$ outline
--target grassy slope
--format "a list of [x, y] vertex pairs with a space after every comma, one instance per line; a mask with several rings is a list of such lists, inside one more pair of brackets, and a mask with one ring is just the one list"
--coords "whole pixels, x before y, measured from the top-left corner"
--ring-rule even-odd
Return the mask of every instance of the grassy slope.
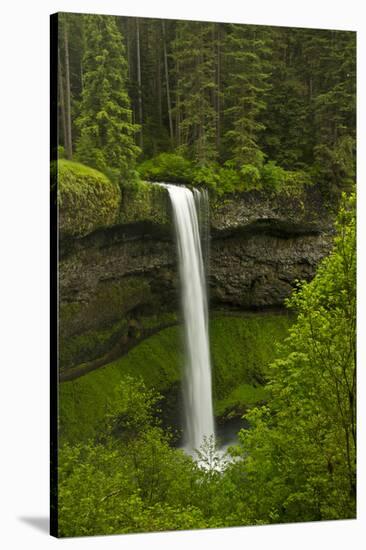
[[[61, 436], [73, 441], [93, 436], [113, 400], [114, 388], [126, 374], [141, 375], [147, 385], [163, 391], [180, 379], [180, 369], [183, 361], [180, 331], [178, 327], [170, 327], [149, 338], [131, 350], [127, 355], [104, 367], [72, 381], [61, 384], [60, 391], [60, 424]], [[238, 410], [265, 398], [265, 391], [260, 384], [267, 364], [275, 355], [276, 342], [282, 340], [286, 335], [291, 320], [286, 316], [280, 315], [257, 314], [242, 316], [221, 316], [213, 318], [210, 324], [210, 332], [213, 368], [213, 381], [215, 408], [216, 414], [223, 415], [234, 409]]]

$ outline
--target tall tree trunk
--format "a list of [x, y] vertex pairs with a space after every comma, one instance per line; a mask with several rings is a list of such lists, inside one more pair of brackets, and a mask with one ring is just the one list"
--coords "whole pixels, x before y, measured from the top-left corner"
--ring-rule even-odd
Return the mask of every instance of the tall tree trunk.
[[64, 36], [65, 58], [65, 82], [66, 86], [65, 95], [67, 130], [67, 141], [65, 145], [66, 156], [68, 159], [72, 159], [72, 137], [71, 114], [71, 96], [70, 77], [69, 54], [68, 33], [67, 22], [65, 18], [64, 23]]
[[159, 48], [159, 55], [157, 65], [157, 76], [156, 83], [157, 87], [158, 107], [159, 127], [161, 128], [163, 124], [162, 121], [162, 98], [161, 67], [161, 62], [160, 55], [161, 51]]
[[169, 130], [171, 143], [173, 144], [174, 135], [173, 130], [173, 125], [171, 109], [171, 102], [170, 89], [169, 78], [168, 61], [166, 44], [165, 25], [165, 21], [162, 21], [163, 42], [164, 56], [165, 78], [166, 84], [167, 104], [168, 108]]
[[131, 40], [130, 35], [131, 37], [129, 21], [127, 19], [125, 36], [126, 40], [126, 50], [127, 62], [128, 78], [131, 79], [132, 71], [131, 64], [132, 66], [131, 57]]
[[138, 94], [138, 101], [139, 121], [140, 127], [141, 125], [139, 136], [139, 144], [142, 149], [143, 147], [143, 142], [142, 117], [143, 119], [142, 110], [142, 88], [141, 67], [140, 44], [140, 37], [139, 18], [136, 18], [136, 35], [137, 69]]
[[64, 89], [62, 72], [61, 63], [61, 59], [60, 50], [58, 47], [58, 73], [59, 93], [60, 105], [63, 130], [64, 142], [64, 147], [66, 151], [67, 139], [68, 141], [66, 125], [67, 127], [66, 116], [65, 106]]
[[81, 96], [83, 91], [84, 85], [84, 80], [83, 63], [81, 58], [80, 65], [80, 74], [81, 90]]
[[220, 39], [221, 41], [221, 36], [220, 23], [217, 26], [217, 78], [216, 101], [217, 125], [216, 144], [217, 150], [218, 156], [220, 152], [221, 136], [221, 46]]

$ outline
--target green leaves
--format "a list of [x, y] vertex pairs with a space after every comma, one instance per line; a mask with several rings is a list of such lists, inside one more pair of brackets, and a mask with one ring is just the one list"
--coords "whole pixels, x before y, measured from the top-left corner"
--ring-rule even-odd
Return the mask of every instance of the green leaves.
[[313, 281], [301, 285], [287, 303], [299, 314], [282, 348], [281, 357], [271, 364], [269, 389], [272, 397], [269, 406], [252, 410], [246, 416], [253, 429], [240, 433], [242, 463], [235, 466], [247, 476], [246, 490], [250, 508], [254, 507], [265, 521], [298, 521], [355, 517], [355, 477], [356, 473], [355, 406], [356, 398], [355, 375], [355, 269], [355, 237], [354, 196], [343, 199], [338, 219], [337, 230], [333, 252], [320, 266]]
[[208, 525], [203, 513], [195, 503], [193, 492], [200, 473], [194, 462], [181, 451], [171, 448], [169, 435], [164, 433], [156, 423], [156, 405], [161, 397], [131, 377], [126, 377], [117, 392], [119, 398], [107, 416], [107, 430], [111, 434], [103, 436], [103, 444], [93, 441], [72, 447], [66, 443], [60, 448], [59, 467], [59, 519], [60, 536], [76, 536], [204, 527]]
[[142, 380], [133, 378], [127, 375], [115, 390], [115, 397], [113, 400], [113, 408], [110, 409], [106, 417], [107, 431], [115, 437], [125, 440], [136, 438], [140, 433], [144, 433], [148, 428], [157, 422], [156, 416], [159, 411], [157, 405], [163, 397], [156, 392], [146, 388]]

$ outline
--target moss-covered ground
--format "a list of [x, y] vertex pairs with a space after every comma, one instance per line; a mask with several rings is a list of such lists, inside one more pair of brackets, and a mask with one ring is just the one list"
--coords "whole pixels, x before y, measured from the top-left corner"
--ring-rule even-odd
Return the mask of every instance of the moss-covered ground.
[[[165, 329], [145, 340], [122, 357], [106, 366], [74, 380], [62, 383], [60, 387], [60, 436], [74, 442], [82, 439], [94, 436], [102, 425], [105, 415], [113, 405], [115, 388], [125, 375], [141, 376], [149, 387], [153, 387], [162, 392], [166, 391], [180, 380], [183, 361], [181, 328], [176, 326]], [[291, 320], [287, 315], [262, 314], [233, 315], [217, 315], [210, 321], [210, 334], [213, 370], [213, 382], [214, 404], [216, 416], [228, 416], [239, 413], [255, 403], [265, 400], [266, 395], [263, 387], [268, 363], [272, 361], [277, 353], [277, 343], [286, 337]]]

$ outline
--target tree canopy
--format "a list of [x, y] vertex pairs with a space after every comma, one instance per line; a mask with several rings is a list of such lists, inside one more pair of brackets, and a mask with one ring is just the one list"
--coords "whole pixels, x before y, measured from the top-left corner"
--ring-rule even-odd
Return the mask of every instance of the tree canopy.
[[[197, 165], [196, 177], [199, 182], [214, 179], [201, 171], [212, 166], [216, 175], [223, 165], [235, 169], [252, 175], [266, 163], [271, 162], [288, 171], [302, 170], [328, 194], [338, 194], [349, 187], [355, 176], [355, 134], [356, 39], [355, 32], [151, 19], [94, 15], [62, 14], [60, 21], [60, 65], [59, 110], [60, 142], [69, 158], [74, 153], [78, 160], [116, 176], [130, 178], [137, 158], [140, 162], [164, 153], [177, 154]], [[240, 188], [240, 178], [233, 188]]]

